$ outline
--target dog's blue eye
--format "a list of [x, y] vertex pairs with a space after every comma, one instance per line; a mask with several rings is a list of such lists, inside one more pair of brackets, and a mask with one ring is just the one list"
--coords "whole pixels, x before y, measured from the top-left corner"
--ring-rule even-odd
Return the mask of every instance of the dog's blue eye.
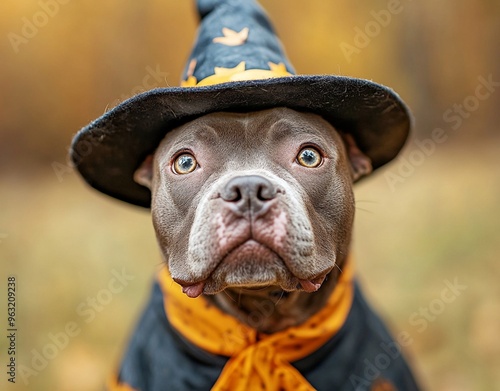
[[321, 154], [314, 148], [310, 147], [306, 147], [301, 150], [297, 156], [297, 160], [299, 164], [305, 167], [309, 168], [313, 168], [317, 167], [321, 164], [322, 160]]
[[187, 174], [193, 171], [194, 171], [197, 166], [197, 162], [194, 156], [188, 153], [183, 153], [176, 158], [173, 165], [173, 169], [175, 173], [180, 174]]

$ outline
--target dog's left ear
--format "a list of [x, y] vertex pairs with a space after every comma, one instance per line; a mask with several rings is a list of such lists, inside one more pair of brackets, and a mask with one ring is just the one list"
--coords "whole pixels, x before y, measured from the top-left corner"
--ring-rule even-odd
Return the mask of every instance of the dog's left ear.
[[372, 166], [371, 159], [360, 150], [351, 134], [341, 133], [342, 138], [344, 142], [351, 167], [353, 176], [353, 182], [357, 181], [363, 177], [369, 175], [372, 171]]
[[153, 169], [153, 165], [154, 155], [152, 154], [147, 156], [143, 162], [135, 172], [133, 178], [135, 182], [150, 189], [152, 185]]

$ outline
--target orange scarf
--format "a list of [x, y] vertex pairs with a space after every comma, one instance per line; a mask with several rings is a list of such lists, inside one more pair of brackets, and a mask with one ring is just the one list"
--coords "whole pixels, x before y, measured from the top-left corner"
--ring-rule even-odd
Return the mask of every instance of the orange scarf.
[[308, 356], [328, 341], [344, 324], [352, 304], [353, 296], [353, 274], [351, 262], [348, 261], [325, 307], [301, 325], [268, 335], [258, 333], [253, 329], [209, 303], [203, 296], [193, 299], [182, 293], [180, 286], [173, 282], [166, 268], [159, 273], [159, 282], [165, 298], [164, 305], [169, 322], [190, 342], [211, 353], [230, 357], [212, 390], [219, 391], [227, 390], [240, 391], [264, 389], [273, 391], [283, 389], [287, 390], [308, 391], [315, 389], [290, 363]]

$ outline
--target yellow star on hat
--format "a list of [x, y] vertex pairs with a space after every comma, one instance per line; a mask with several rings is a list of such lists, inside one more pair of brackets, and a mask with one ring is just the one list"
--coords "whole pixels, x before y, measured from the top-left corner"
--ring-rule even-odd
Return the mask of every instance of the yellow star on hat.
[[249, 28], [245, 27], [241, 31], [237, 32], [224, 26], [222, 30], [223, 36], [221, 37], [217, 37], [213, 38], [213, 42], [222, 44], [228, 46], [238, 46], [243, 45], [246, 41], [248, 37], [249, 32]]

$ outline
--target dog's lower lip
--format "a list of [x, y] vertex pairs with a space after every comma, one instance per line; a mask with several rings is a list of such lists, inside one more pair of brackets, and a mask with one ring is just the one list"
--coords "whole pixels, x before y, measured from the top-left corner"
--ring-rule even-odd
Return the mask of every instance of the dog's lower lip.
[[310, 293], [315, 292], [319, 290], [326, 277], [326, 273], [325, 275], [312, 279], [299, 279], [299, 286], [305, 291]]
[[205, 287], [205, 283], [206, 282], [202, 281], [197, 283], [189, 285], [182, 286], [182, 292], [191, 298], [195, 298], [199, 296], [203, 293], [204, 285]]
[[313, 282], [309, 280], [299, 279], [299, 283], [303, 290], [310, 293], [315, 292], [321, 287], [321, 284], [317, 283], [313, 283]]
[[194, 283], [190, 283], [183, 280], [177, 278], [173, 278], [174, 281], [182, 287], [182, 292], [191, 298], [195, 298], [201, 295], [205, 286], [205, 280], [196, 282]]

